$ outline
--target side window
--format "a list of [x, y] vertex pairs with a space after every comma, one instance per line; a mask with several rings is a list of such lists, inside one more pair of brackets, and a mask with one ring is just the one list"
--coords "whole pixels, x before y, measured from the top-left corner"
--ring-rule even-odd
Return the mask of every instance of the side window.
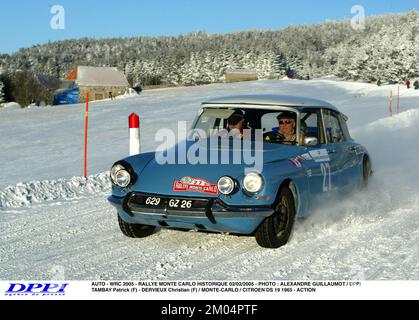
[[345, 141], [345, 137], [342, 128], [339, 114], [330, 110], [324, 110], [324, 118], [325, 130], [328, 144], [329, 143], [337, 143]]
[[304, 137], [313, 137], [317, 138], [320, 144], [323, 144], [325, 139], [324, 140], [324, 135], [322, 133], [322, 129], [320, 111], [318, 110], [313, 110], [305, 109], [301, 114], [301, 130]]
[[348, 119], [344, 116], [340, 115], [340, 122], [343, 132], [344, 136], [344, 140], [347, 141], [352, 139], [350, 135], [348, 127], [346, 122], [347, 120]]

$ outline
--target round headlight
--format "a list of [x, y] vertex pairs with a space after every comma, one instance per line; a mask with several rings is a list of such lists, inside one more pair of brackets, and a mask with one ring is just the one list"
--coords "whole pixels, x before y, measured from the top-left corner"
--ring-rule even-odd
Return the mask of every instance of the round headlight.
[[123, 188], [127, 187], [130, 184], [131, 180], [131, 176], [129, 172], [123, 169], [117, 172], [115, 176], [115, 180], [114, 181], [116, 185]]
[[245, 177], [243, 181], [243, 186], [246, 191], [250, 193], [256, 193], [260, 191], [263, 187], [263, 178], [257, 173], [250, 173], [245, 176]]
[[220, 178], [217, 185], [220, 192], [221, 193], [225, 195], [229, 195], [230, 194], [234, 191], [235, 187], [235, 184], [232, 178], [226, 176]]
[[112, 182], [114, 182], [115, 184], [116, 179], [116, 175], [118, 171], [125, 169], [121, 164], [118, 164], [114, 165], [111, 169], [110, 174]]

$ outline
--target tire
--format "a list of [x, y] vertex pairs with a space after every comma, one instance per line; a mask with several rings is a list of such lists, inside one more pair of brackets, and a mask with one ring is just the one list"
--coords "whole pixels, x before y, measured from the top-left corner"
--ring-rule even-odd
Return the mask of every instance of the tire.
[[288, 187], [283, 187], [280, 192], [278, 202], [275, 209], [275, 213], [270, 217], [268, 218], [260, 225], [255, 234], [256, 241], [261, 247], [266, 248], [275, 249], [284, 246], [288, 241], [291, 234], [295, 219], [295, 211], [294, 198], [291, 191]]
[[130, 238], [144, 238], [150, 236], [155, 232], [156, 228], [157, 227], [139, 224], [132, 224], [128, 223], [121, 219], [119, 215], [118, 216], [118, 221], [120, 229], [124, 235]]
[[368, 189], [369, 181], [369, 179], [372, 173], [371, 166], [371, 164], [368, 158], [366, 156], [363, 161], [363, 172], [362, 189], [364, 190]]

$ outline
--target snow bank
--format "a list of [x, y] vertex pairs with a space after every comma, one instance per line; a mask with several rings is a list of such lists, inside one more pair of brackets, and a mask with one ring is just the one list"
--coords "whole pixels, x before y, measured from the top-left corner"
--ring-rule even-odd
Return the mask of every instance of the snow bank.
[[139, 95], [136, 91], [130, 88], [128, 91], [123, 94], [119, 95], [115, 97], [116, 100], [125, 99], [133, 98], [134, 97], [138, 97]]
[[47, 201], [72, 199], [86, 195], [104, 192], [110, 193], [110, 185], [109, 172], [105, 172], [96, 175], [90, 176], [86, 179], [83, 177], [74, 177], [70, 179], [64, 179], [40, 181], [34, 181], [26, 183], [19, 183], [14, 186], [10, 186], [1, 191], [0, 192], [0, 208], [20, 207], [42, 202]]
[[0, 104], [1, 107], [9, 109], [21, 109], [21, 107], [18, 103], [14, 102], [8, 102], [10, 103], [6, 103]]
[[[356, 140], [365, 145], [373, 156], [375, 166], [386, 171], [396, 171], [402, 176], [406, 173], [411, 177], [418, 174], [417, 165], [417, 161], [419, 158], [418, 140], [419, 136], [419, 109], [412, 109], [391, 117], [384, 118], [373, 122], [365, 126], [352, 130], [352, 134]], [[409, 178], [407, 182], [411, 182], [411, 178]], [[390, 181], [394, 184], [396, 182]]]

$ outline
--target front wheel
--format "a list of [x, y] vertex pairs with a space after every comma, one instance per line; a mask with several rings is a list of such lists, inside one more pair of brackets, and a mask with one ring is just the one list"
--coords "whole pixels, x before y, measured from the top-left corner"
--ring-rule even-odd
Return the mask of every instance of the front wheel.
[[120, 229], [125, 236], [132, 238], [144, 238], [150, 236], [155, 232], [156, 228], [157, 227], [139, 224], [132, 224], [128, 223], [121, 219], [119, 215], [118, 216], [118, 221]]
[[291, 191], [288, 187], [281, 188], [279, 199], [275, 209], [275, 213], [270, 217], [268, 218], [260, 225], [255, 234], [256, 241], [261, 247], [275, 249], [285, 245], [288, 241], [294, 224], [295, 216], [295, 211], [294, 198]]

